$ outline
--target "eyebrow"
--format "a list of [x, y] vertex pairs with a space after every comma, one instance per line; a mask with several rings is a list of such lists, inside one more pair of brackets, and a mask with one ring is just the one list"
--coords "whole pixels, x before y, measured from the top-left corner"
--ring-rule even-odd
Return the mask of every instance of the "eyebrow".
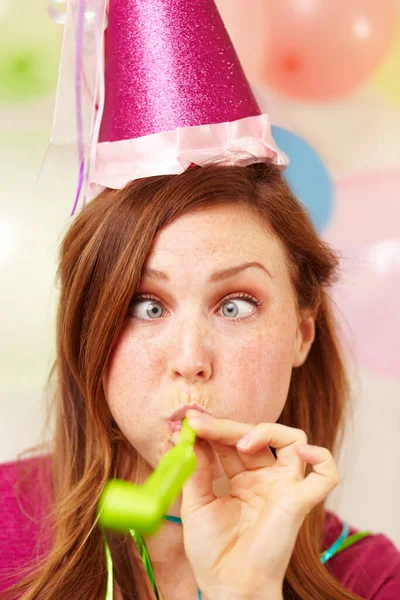
[[[256, 268], [263, 271], [265, 273], [273, 280], [273, 277], [269, 270], [261, 263], [256, 261], [251, 262], [247, 262], [239, 265], [216, 271], [209, 277], [208, 282], [213, 283], [227, 279], [236, 275], [245, 270], [252, 268]], [[164, 272], [156, 269], [144, 268], [142, 272], [142, 277], [145, 277], [165, 282], [169, 282], [170, 280], [169, 276]]]

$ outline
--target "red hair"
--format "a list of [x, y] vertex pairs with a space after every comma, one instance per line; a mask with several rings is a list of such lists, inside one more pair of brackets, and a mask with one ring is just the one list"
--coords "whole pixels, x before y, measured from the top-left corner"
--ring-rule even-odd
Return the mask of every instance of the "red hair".
[[[258, 163], [242, 167], [211, 165], [191, 168], [179, 175], [158, 176], [134, 181], [121, 190], [105, 190], [82, 211], [71, 226], [62, 244], [58, 271], [61, 287], [57, 327], [57, 391], [55, 399], [56, 423], [53, 452], [54, 510], [52, 516], [54, 527], [54, 549], [40, 566], [13, 590], [25, 599], [56, 600], [63, 597], [78, 600], [97, 600], [105, 595], [106, 573], [102, 534], [95, 524], [95, 510], [100, 493], [108, 479], [117, 475], [131, 476], [137, 467], [139, 458], [113, 420], [104, 397], [102, 381], [107, 363], [120, 334], [132, 296], [137, 290], [144, 264], [157, 234], [162, 228], [183, 214], [217, 205], [239, 204], [249, 207], [263, 220], [282, 242], [298, 307], [316, 310], [316, 337], [305, 364], [293, 370], [288, 397], [278, 422], [307, 431], [309, 443], [323, 446], [334, 452], [340, 438], [348, 404], [348, 385], [327, 290], [338, 274], [338, 260], [333, 251], [319, 238], [306, 212], [293, 195], [277, 167], [270, 164]], [[345, 589], [320, 562], [326, 511], [322, 503], [311, 511], [301, 527], [285, 578], [284, 600], [356, 600], [356, 596]], [[136, 548], [130, 536], [108, 536], [115, 568], [115, 578], [124, 600], [135, 598], [151, 599], [153, 594]]]

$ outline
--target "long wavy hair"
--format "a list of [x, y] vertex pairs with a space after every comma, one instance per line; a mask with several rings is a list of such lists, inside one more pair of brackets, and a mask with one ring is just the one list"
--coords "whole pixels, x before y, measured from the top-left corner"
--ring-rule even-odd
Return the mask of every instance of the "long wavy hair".
[[[61, 246], [58, 274], [61, 286], [57, 323], [56, 391], [54, 403], [55, 432], [51, 456], [54, 503], [49, 519], [53, 534], [52, 551], [35, 569], [10, 591], [10, 598], [53, 600], [68, 598], [76, 600], [98, 600], [104, 597], [106, 589], [106, 567], [102, 533], [95, 523], [96, 504], [108, 478], [130, 476], [137, 471], [140, 458], [119, 429], [107, 406], [102, 385], [103, 374], [122, 329], [132, 296], [137, 292], [143, 267], [158, 232], [183, 214], [217, 205], [243, 205], [249, 207], [265, 221], [283, 244], [298, 309], [309, 308], [316, 310], [316, 336], [306, 361], [293, 371], [286, 404], [278, 422], [307, 431], [309, 443], [326, 447], [334, 454], [341, 442], [349, 405], [349, 389], [327, 289], [338, 277], [339, 261], [332, 249], [318, 236], [306, 212], [291, 192], [279, 169], [271, 164], [257, 163], [244, 166], [223, 166], [216, 164], [191, 168], [179, 175], [158, 176], [134, 181], [121, 190], [106, 189], [85, 207], [72, 224]], [[357, 600], [357, 596], [346, 590], [320, 562], [326, 513], [322, 502], [308, 514], [299, 532], [284, 582], [284, 600]], [[136, 598], [151, 600], [154, 596], [136, 546], [130, 536], [107, 534], [114, 565], [114, 578], [124, 600]]]

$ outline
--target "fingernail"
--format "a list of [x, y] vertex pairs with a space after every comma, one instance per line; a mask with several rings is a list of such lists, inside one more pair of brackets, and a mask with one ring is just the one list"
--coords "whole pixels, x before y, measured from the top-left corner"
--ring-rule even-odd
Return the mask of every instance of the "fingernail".
[[238, 447], [244, 449], [248, 447], [251, 443], [252, 441], [252, 437], [250, 434], [246, 434], [237, 444]]
[[208, 422], [210, 419], [209, 415], [208, 415], [204, 413], [198, 412], [195, 414], [191, 415], [187, 415], [187, 417], [189, 425]]

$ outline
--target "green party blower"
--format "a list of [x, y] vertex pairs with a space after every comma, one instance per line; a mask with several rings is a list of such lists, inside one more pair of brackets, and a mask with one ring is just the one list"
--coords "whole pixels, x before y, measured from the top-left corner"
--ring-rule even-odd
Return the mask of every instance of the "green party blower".
[[124, 533], [132, 529], [139, 533], [148, 535], [156, 533], [164, 520], [164, 516], [170, 506], [179, 495], [185, 482], [196, 468], [196, 456], [194, 452], [194, 446], [196, 435], [185, 418], [182, 423], [182, 428], [179, 442], [163, 456], [159, 464], [143, 485], [137, 485], [127, 481], [116, 479], [111, 480], [105, 485], [99, 500], [97, 509], [98, 523], [102, 528]]

